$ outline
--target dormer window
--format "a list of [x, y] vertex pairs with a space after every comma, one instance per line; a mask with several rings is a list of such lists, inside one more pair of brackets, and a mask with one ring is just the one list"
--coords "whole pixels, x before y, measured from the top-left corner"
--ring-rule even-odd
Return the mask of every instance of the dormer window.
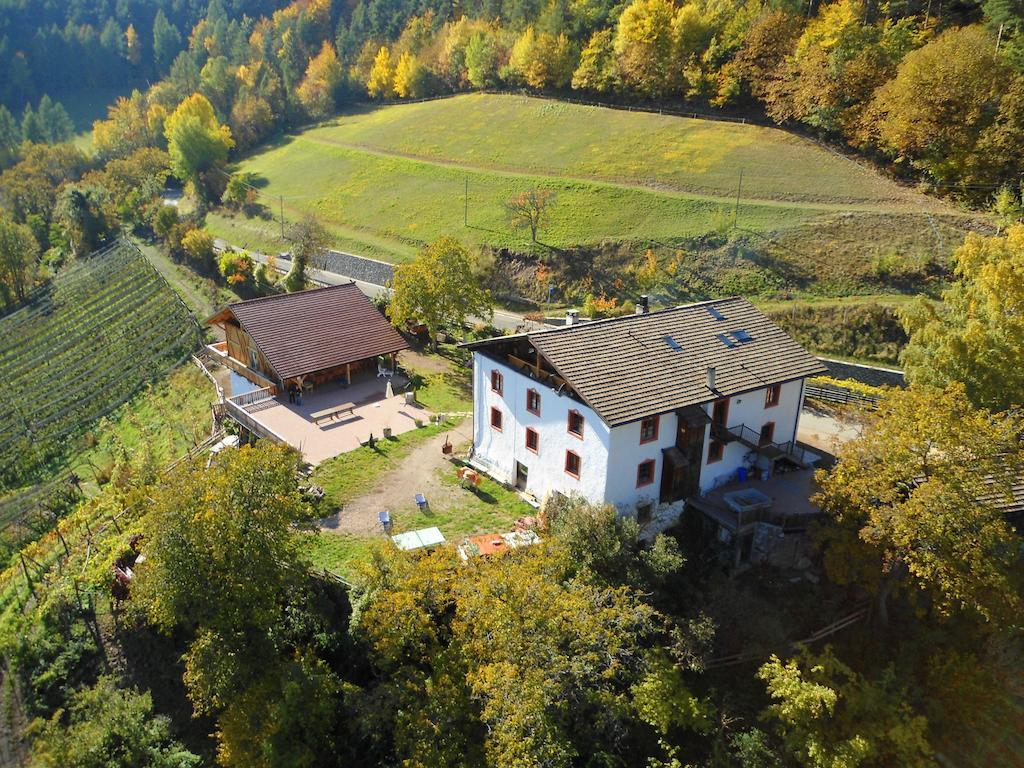
[[579, 438], [583, 439], [584, 421], [582, 414], [575, 410], [570, 410], [568, 416], [568, 432], [573, 435]]

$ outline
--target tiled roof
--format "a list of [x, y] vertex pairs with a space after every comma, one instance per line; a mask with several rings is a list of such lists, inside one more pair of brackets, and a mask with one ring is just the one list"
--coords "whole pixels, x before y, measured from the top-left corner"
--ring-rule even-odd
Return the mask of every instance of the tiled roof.
[[250, 300], [229, 305], [228, 309], [250, 336], [282, 380], [379, 355], [392, 353], [409, 348], [406, 342], [354, 283], [340, 285]]
[[[646, 417], [796, 379], [824, 373], [826, 367], [752, 305], [742, 298], [728, 298], [629, 316], [524, 334], [535, 348], [610, 427]], [[708, 367], [715, 367], [715, 390], [708, 389]], [[470, 348], [482, 349], [502, 339], [467, 344]]]

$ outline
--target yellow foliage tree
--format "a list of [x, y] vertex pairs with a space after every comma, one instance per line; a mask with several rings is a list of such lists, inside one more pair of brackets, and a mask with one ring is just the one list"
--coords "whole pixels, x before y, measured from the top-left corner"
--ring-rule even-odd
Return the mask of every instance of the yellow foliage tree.
[[303, 80], [297, 90], [297, 96], [308, 114], [315, 119], [321, 119], [331, 114], [336, 106], [334, 93], [344, 78], [344, 72], [333, 45], [325, 41], [319, 53], [309, 63]]
[[405, 51], [400, 56], [394, 72], [393, 91], [400, 98], [411, 98], [417, 95], [416, 89], [418, 74], [418, 66], [413, 56], [409, 51]]
[[391, 58], [389, 50], [386, 46], [381, 46], [374, 59], [367, 82], [367, 90], [370, 97], [383, 99], [389, 96], [394, 90], [394, 70], [391, 63]]

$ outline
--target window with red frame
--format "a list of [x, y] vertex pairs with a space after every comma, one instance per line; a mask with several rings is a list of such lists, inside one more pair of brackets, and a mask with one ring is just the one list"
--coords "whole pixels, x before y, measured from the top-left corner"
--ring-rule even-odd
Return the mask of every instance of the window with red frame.
[[709, 445], [707, 463], [710, 464], [722, 460], [724, 453], [725, 444], [721, 441], [717, 440], [712, 440]]
[[646, 460], [638, 465], [637, 474], [637, 488], [651, 484], [654, 480], [655, 472], [655, 460]]
[[499, 395], [503, 394], [503, 376], [499, 371], [495, 370], [491, 372], [491, 390]]
[[581, 465], [581, 460], [579, 455], [572, 451], [567, 451], [565, 461], [565, 472], [571, 476], [577, 479], [580, 477]]
[[766, 392], [765, 403], [765, 408], [775, 407], [779, 404], [781, 397], [781, 385], [777, 384], [768, 387]]
[[525, 434], [525, 445], [527, 449], [535, 453], [538, 453], [539, 447], [539, 435], [533, 428], [527, 428]]
[[502, 414], [501, 410], [495, 407], [491, 407], [490, 420], [491, 427], [499, 431], [502, 431]]
[[658, 437], [660, 417], [656, 416], [646, 418], [641, 421], [640, 436], [640, 444], [655, 441]]
[[568, 431], [569, 433], [581, 438], [583, 437], [584, 423], [584, 417], [577, 411], [573, 410], [568, 413]]
[[763, 446], [773, 443], [775, 423], [773, 422], [768, 422], [763, 425], [759, 439], [759, 445]]
[[540, 415], [540, 407], [541, 399], [539, 393], [533, 389], [528, 389], [526, 396], [526, 405], [527, 411], [535, 415]]

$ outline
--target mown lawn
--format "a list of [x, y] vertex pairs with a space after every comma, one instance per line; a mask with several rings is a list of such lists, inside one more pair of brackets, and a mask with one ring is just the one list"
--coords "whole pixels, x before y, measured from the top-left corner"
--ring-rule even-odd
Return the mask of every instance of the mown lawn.
[[[839, 213], [853, 217], [897, 210], [913, 215], [944, 210], [942, 204], [905, 189], [812, 142], [776, 129], [570, 105], [529, 97], [471, 94], [419, 104], [389, 106], [342, 115], [297, 135], [286, 138], [238, 163], [238, 170], [256, 174], [264, 203], [276, 214], [282, 196], [286, 220], [313, 213], [329, 228], [335, 246], [395, 262], [407, 261], [423, 244], [449, 233], [468, 243], [525, 249], [530, 235], [512, 230], [504, 203], [514, 194], [538, 185], [557, 196], [539, 238], [543, 244], [557, 249], [625, 240], [676, 245], [731, 225], [740, 193], [737, 223], [749, 232], [772, 233], [798, 228]], [[285, 249], [277, 222], [213, 213], [208, 218], [209, 229], [233, 243], [267, 251]]]
[[[510, 530], [515, 519], [536, 514], [536, 510], [520, 499], [517, 493], [485, 477], [474, 491], [463, 489], [449, 464], [437, 471], [442, 484], [450, 487], [455, 495], [455, 503], [434, 504], [424, 511], [405, 511], [395, 525], [393, 533], [437, 526], [443, 533], [449, 544], [455, 545], [468, 535]], [[357, 563], [366, 561], [375, 542], [387, 543], [383, 535], [360, 536], [344, 533], [322, 532], [305, 535], [306, 556], [316, 568], [327, 570], [347, 578], [354, 578]], [[370, 486], [362, 485], [363, 490]]]

